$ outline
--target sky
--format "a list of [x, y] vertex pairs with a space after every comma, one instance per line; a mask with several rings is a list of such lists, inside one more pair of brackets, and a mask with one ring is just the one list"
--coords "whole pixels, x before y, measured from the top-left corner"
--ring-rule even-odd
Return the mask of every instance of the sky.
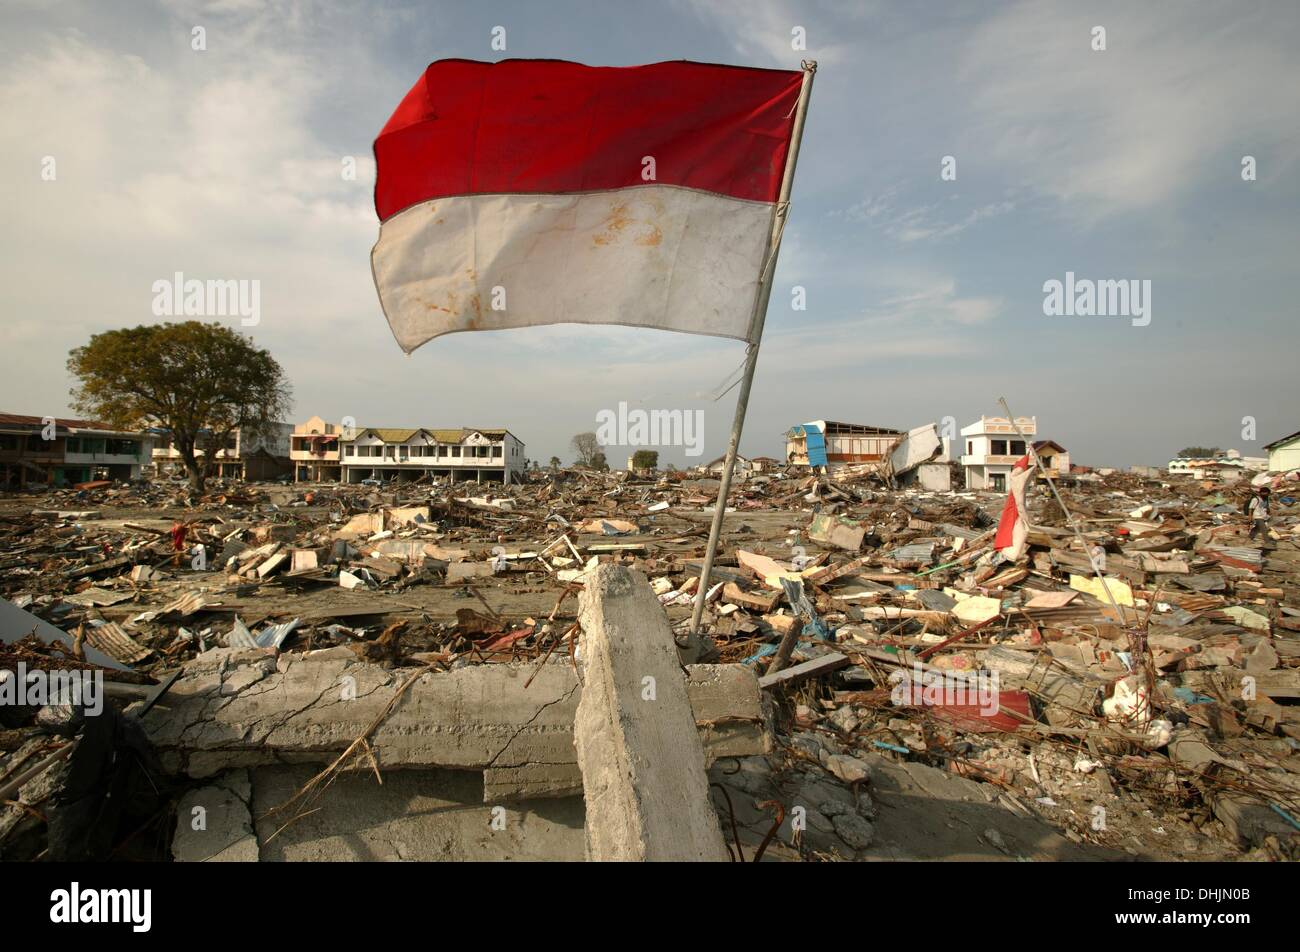
[[[509, 427], [532, 459], [572, 461], [571, 436], [596, 429], [598, 413], [618, 407], [704, 411], [703, 455], [659, 446], [661, 463], [702, 463], [725, 451], [737, 391], [714, 398], [745, 358], [742, 342], [634, 328], [568, 325], [445, 336], [404, 357], [378, 306], [368, 258], [377, 235], [372, 140], [428, 63], [438, 59], [562, 58], [597, 65], [630, 65], [676, 59], [794, 69], [806, 58], [819, 65], [740, 451], [780, 457], [790, 425], [819, 418], [905, 429], [950, 418], [958, 428], [1008, 405], [1070, 451], [1074, 462], [1098, 466], [1161, 465], [1185, 445], [1219, 446], [1261, 456], [1263, 444], [1300, 429], [1296, 271], [1300, 217], [1300, 4], [1284, 2], [1007, 3], [738, 0], [559, 2], [401, 2], [5, 0], [0, 22], [0, 411], [69, 416], [68, 352], [102, 330], [155, 322], [153, 282], [186, 277], [259, 281], [260, 324], [244, 330], [282, 364], [294, 390], [294, 419], [352, 417], [362, 426]], [[1045, 284], [1075, 278], [1151, 282], [1147, 318], [1045, 314]], [[632, 448], [610, 447], [610, 463], [621, 465]], [[492, 49], [494, 27], [504, 27], [505, 51]]]

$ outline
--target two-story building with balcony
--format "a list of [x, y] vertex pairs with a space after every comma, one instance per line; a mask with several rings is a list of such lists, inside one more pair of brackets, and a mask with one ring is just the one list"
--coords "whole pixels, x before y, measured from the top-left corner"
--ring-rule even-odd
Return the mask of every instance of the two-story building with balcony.
[[965, 488], [971, 490], [1006, 491], [1007, 479], [1015, 463], [1027, 453], [1026, 439], [1032, 440], [1037, 433], [1036, 417], [1017, 417], [1013, 423], [1009, 418], [981, 416], [980, 420], [960, 429], [965, 451], [960, 460], [965, 476]]
[[317, 416], [295, 427], [291, 436], [290, 458], [293, 465], [295, 482], [339, 482], [342, 477], [341, 462], [343, 429], [340, 425], [328, 422]]
[[521, 479], [526, 467], [523, 443], [506, 429], [365, 428], [358, 431], [352, 439], [343, 439], [341, 462], [344, 483], [358, 483], [369, 480], [409, 482], [425, 477], [449, 477], [459, 480], [491, 481], [509, 483]]
[[101, 422], [0, 413], [0, 486], [10, 490], [39, 485], [59, 487], [100, 480], [127, 480], [140, 477], [149, 460], [150, 440], [145, 433], [119, 430]]

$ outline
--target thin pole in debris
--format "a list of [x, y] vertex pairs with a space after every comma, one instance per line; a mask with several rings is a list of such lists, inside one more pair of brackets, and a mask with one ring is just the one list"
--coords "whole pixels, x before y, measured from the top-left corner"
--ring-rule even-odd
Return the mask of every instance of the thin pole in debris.
[[755, 303], [744, 372], [739, 393], [706, 552], [692, 617], [691, 631], [696, 634], [700, 628], [716, 550], [719, 542], [732, 475], [745, 417], [783, 231], [789, 212], [789, 201], [813, 80], [817, 67], [816, 61], [804, 61], [800, 95], [796, 106], [792, 136], [775, 213], [763, 272], [760, 276], [760, 288]]
[[[1033, 461], [1039, 473], [1043, 476], [1062, 511], [1093, 571], [1099, 581], [1108, 601], [1121, 625], [1125, 624], [1125, 618], [1114, 598], [1103, 574], [1092, 557], [1085, 540], [1075, 518], [1064, 502], [1051, 477], [1042, 463], [1032, 443], [1021, 429], [1004, 398], [1000, 398], [999, 403], [1007, 415], [1008, 419], [1025, 445], [1028, 454]], [[1029, 525], [1029, 512], [1025, 511], [1025, 522]]]

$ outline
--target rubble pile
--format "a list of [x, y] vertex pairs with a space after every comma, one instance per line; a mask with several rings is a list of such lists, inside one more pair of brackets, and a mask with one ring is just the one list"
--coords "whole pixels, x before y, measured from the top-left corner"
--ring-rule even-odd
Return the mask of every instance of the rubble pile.
[[[1300, 837], [1300, 489], [1278, 482], [1269, 538], [1250, 540], [1241, 491], [1211, 483], [1117, 475], [1074, 480], [1060, 489], [1068, 514], [1044, 488], [1030, 492], [1028, 552], [1009, 562], [992, 545], [1005, 495], [901, 489], [891, 473], [867, 467], [826, 476], [800, 469], [752, 476], [735, 484], [711, 578], [700, 580], [718, 481], [680, 473], [535, 472], [515, 485], [422, 481], [381, 485], [214, 484], [197, 498], [180, 484], [111, 485], [0, 498], [0, 592], [9, 603], [0, 668], [66, 665], [103, 671], [117, 705], [159, 703], [142, 723], [184, 797], [197, 778], [233, 770], [222, 803], [276, 763], [326, 763], [351, 751], [369, 716], [397, 718], [374, 728], [361, 769], [406, 767], [484, 770], [483, 801], [574, 796], [583, 788], [574, 757], [532, 740], [506, 765], [491, 738], [539, 715], [530, 699], [498, 717], [472, 706], [435, 707], [440, 688], [546, 698], [571, 731], [584, 632], [578, 605], [600, 565], [624, 566], [651, 588], [689, 672], [743, 670], [765, 697], [762, 731], [703, 737], [711, 798], [731, 859], [819, 859], [956, 855], [1040, 858], [1295, 858]], [[418, 719], [371, 702], [342, 721], [311, 706], [324, 670], [407, 705], [429, 703], [438, 718], [474, 713], [474, 753], [433, 737], [423, 746]], [[8, 711], [0, 736], [0, 786], [11, 785], [76, 737], [45, 708]], [[10, 791], [0, 819], [0, 852], [19, 859], [41, 854], [40, 826], [66, 764], [56, 763]], [[692, 687], [697, 725], [758, 716], [736, 693], [707, 718]], [[304, 717], [289, 732], [260, 692]], [[938, 804], [972, 834], [945, 840]], [[490, 690], [458, 671], [501, 666]], [[704, 586], [704, 624], [692, 632], [691, 606]]]

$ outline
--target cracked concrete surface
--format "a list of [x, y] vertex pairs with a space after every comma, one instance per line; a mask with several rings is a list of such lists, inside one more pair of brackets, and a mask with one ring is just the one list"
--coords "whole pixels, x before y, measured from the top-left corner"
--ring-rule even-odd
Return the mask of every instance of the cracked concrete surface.
[[[231, 769], [277, 764], [328, 763], [362, 735], [410, 674], [409, 669], [391, 670], [360, 660], [347, 647], [315, 652], [277, 655], [254, 649], [220, 649], [198, 657], [144, 722], [166, 768], [201, 779]], [[484, 772], [483, 795], [488, 802], [524, 797], [576, 795], [583, 789], [572, 734], [581, 688], [572, 667], [562, 661], [538, 666], [532, 663], [480, 665], [422, 675], [405, 693], [369, 739], [379, 768], [452, 768]], [[721, 756], [745, 756], [763, 752], [769, 743], [762, 724], [758, 686], [752, 671], [739, 666], [689, 666], [687, 691], [709, 762]]]
[[252, 825], [252, 795], [248, 771], [242, 770], [224, 773], [211, 784], [187, 793], [177, 806], [177, 825], [172, 844], [172, 856], [179, 862], [256, 862], [259, 858], [259, 844]]
[[381, 787], [372, 773], [354, 772], [339, 776], [309, 814], [285, 827], [287, 816], [267, 812], [287, 800], [316, 770], [311, 766], [299, 767], [263, 767], [252, 771], [254, 808], [262, 861], [580, 861], [584, 858], [583, 803], [579, 797], [518, 802], [507, 805], [485, 804], [481, 774], [458, 770], [412, 769], [386, 773]]
[[[352, 772], [336, 778], [329, 793], [299, 817], [274, 809], [284, 803], [317, 771], [314, 765], [264, 767], [226, 772], [185, 796], [178, 807], [172, 854], [179, 862], [374, 861], [582, 861], [584, 807], [579, 797], [518, 802], [508, 806], [484, 804], [481, 775], [467, 771], [418, 769], [389, 772], [380, 785], [372, 772]], [[195, 829], [195, 807], [203, 809], [203, 829]]]
[[590, 573], [579, 597], [579, 618], [583, 634], [581, 663], [584, 686], [576, 717], [575, 736], [587, 810], [587, 858], [597, 861], [725, 861], [727, 854], [717, 817], [711, 807], [703, 746], [672, 631], [645, 576], [621, 565], [603, 564]]

